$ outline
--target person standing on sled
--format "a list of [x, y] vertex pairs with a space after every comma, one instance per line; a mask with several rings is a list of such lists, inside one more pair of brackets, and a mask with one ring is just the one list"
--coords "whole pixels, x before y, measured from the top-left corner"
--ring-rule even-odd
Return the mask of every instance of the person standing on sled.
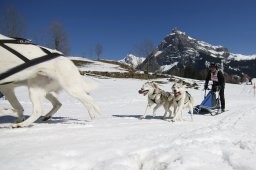
[[220, 100], [221, 104], [221, 111], [224, 112], [225, 110], [225, 99], [224, 95], [225, 81], [224, 76], [221, 70], [218, 70], [218, 68], [216, 64], [215, 63], [211, 63], [209, 69], [209, 71], [206, 78], [205, 83], [204, 90], [208, 89], [208, 84], [211, 79], [213, 82], [212, 87], [212, 91], [214, 92], [219, 91]]

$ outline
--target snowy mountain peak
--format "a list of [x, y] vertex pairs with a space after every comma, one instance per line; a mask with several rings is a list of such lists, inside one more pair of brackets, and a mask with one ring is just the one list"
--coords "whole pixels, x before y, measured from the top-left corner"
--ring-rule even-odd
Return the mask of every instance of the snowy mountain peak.
[[[136, 68], [143, 70], [147, 70], [151, 72], [165, 72], [170, 74], [174, 74], [180, 76], [186, 76], [185, 74], [186, 72], [190, 73], [195, 72], [194, 76], [195, 75], [201, 72], [206, 70], [209, 62], [214, 62], [218, 63], [225, 62], [225, 72], [231, 75], [240, 75], [247, 74], [254, 77], [256, 76], [256, 71], [252, 71], [250, 68], [255, 67], [255, 57], [244, 57], [230, 53], [228, 49], [222, 46], [218, 45], [212, 45], [206, 42], [198, 40], [189, 36], [185, 33], [176, 28], [174, 28], [171, 33], [166, 36], [160, 43], [153, 53], [149, 55], [143, 63]], [[189, 78], [204, 78], [199, 76], [194, 77]], [[188, 67], [190, 71], [184, 70]], [[245, 60], [240, 61], [243, 57]]]
[[136, 57], [136, 56], [132, 54], [128, 54], [126, 57], [121, 60], [119, 60], [119, 62], [129, 65], [134, 68], [135, 68], [145, 60], [145, 58], [143, 57]]
[[186, 33], [181, 31], [176, 27], [174, 28], [173, 28], [170, 35], [186, 35]]

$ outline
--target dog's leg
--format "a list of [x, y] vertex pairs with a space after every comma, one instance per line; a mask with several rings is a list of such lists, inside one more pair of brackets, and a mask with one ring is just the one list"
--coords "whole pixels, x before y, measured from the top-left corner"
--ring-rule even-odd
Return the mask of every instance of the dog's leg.
[[166, 105], [164, 105], [165, 112], [163, 116], [163, 119], [166, 119], [168, 111], [168, 109]]
[[[174, 105], [172, 99], [171, 101], [169, 101], [164, 105], [165, 109], [165, 113], [166, 112], [164, 116], [164, 118], [165, 118], [169, 117], [167, 118], [172, 119], [173, 115], [173, 113]], [[167, 113], [169, 113], [169, 116], [167, 116]]]
[[49, 113], [48, 113], [44, 116], [43, 121], [46, 121], [50, 119], [59, 109], [62, 105], [58, 100], [52, 93], [48, 93], [46, 96], [46, 100], [47, 99], [51, 102], [53, 107]]
[[182, 121], [183, 121], [183, 109], [181, 109], [180, 112], [180, 116], [179, 120]]
[[174, 108], [172, 120], [175, 121], [176, 119], [177, 111], [177, 107], [179, 106], [175, 105]]
[[183, 120], [182, 117], [182, 106], [176, 106], [174, 109], [174, 114], [173, 121], [182, 121]]
[[174, 119], [175, 121], [178, 120], [176, 121], [181, 121], [182, 114], [181, 116], [182, 113], [181, 106], [178, 106], [176, 111], [176, 115]]
[[145, 119], [146, 115], [148, 111], [148, 109], [152, 106], [149, 104], [148, 103], [146, 109], [144, 113], [140, 118], [141, 119]]
[[[70, 60], [66, 60], [62, 58], [58, 64], [55, 68], [55, 73], [56, 73], [54, 78], [65, 91], [72, 96], [78, 99], [87, 109], [89, 113], [91, 119], [95, 119], [95, 114], [93, 113], [100, 113], [100, 110], [98, 106], [94, 103], [93, 99], [86, 91], [85, 87], [85, 83], [82, 79], [81, 75], [76, 67]], [[72, 79], [70, 79], [70, 76], [72, 76]]]
[[183, 121], [182, 112], [182, 111], [184, 107], [184, 100], [186, 99], [182, 98], [177, 104], [178, 105], [177, 110], [176, 117], [177, 115], [177, 120], [182, 121]]
[[145, 118], [148, 111], [154, 103], [150, 100], [148, 100], [148, 103], [146, 109], [144, 113], [140, 118], [140, 119], [144, 119]]
[[[164, 113], [163, 119], [164, 119], [168, 118], [166, 117], [171, 118], [172, 115], [172, 111], [169, 109], [172, 107], [170, 103], [168, 102], [163, 105], [165, 110], [165, 115]], [[169, 113], [169, 116], [167, 116], [167, 113]]]
[[8, 113], [14, 116], [18, 116], [18, 117], [15, 122], [16, 123], [18, 123], [24, 121], [24, 117], [23, 114], [24, 110], [22, 106], [18, 100], [14, 92], [14, 88], [1, 88], [2, 93], [4, 94], [6, 98], [14, 109], [16, 110], [14, 111], [16, 112], [12, 111]]
[[174, 106], [172, 104], [169, 108], [169, 113], [170, 113], [169, 117], [170, 119], [174, 117]]
[[153, 117], [157, 116], [156, 115], [156, 110], [163, 104], [157, 104], [153, 109]]
[[191, 121], [193, 121], [193, 104], [191, 103], [189, 103], [190, 114], [191, 116]]
[[95, 119], [95, 113], [94, 115], [95, 110], [97, 113], [98, 111], [99, 110], [97, 106], [95, 106], [93, 101], [92, 97], [88, 95], [85, 92], [83, 95], [83, 91], [77, 93], [75, 92], [70, 92], [72, 93], [68, 92], [74, 97], [75, 97], [81, 101], [88, 111], [89, 115], [91, 119]]
[[29, 94], [33, 107], [33, 111], [30, 117], [24, 121], [20, 123], [16, 124], [13, 124], [12, 127], [15, 128], [21, 127], [25, 127], [29, 126], [34, 122], [41, 116], [43, 111], [42, 106], [44, 98], [45, 100], [46, 91], [44, 89], [37, 86], [35, 85], [34, 87], [32, 84], [28, 86], [29, 88]]
[[81, 80], [80, 83], [76, 82], [70, 82], [70, 84], [69, 85], [66, 81], [65, 86], [63, 83], [62, 85], [63, 89], [72, 96], [76, 98], [85, 106], [88, 111], [89, 115], [91, 119], [95, 119], [95, 115], [94, 113], [100, 114], [101, 113], [100, 109], [97, 105], [93, 100], [93, 98], [82, 88], [85, 87], [81, 84], [85, 83], [80, 79]]

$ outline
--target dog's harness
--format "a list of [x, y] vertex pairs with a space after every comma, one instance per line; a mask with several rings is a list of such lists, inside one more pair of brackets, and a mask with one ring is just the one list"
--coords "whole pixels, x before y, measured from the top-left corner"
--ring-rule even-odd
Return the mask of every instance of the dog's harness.
[[158, 94], [166, 96], [168, 99], [171, 95], [171, 93], [167, 92], [162, 91], [164, 90], [159, 90], [165, 93], [164, 94], [162, 93], [158, 93], [154, 92], [157, 90], [153, 90], [155, 91], [151, 94], [154, 95], [154, 98], [150, 98], [150, 99], [153, 103], [157, 104], [156, 101], [156, 95], [158, 95]]
[[0, 40], [0, 47], [2, 47], [12, 53], [23, 61], [24, 61], [24, 63], [14, 67], [2, 73], [0, 73], [0, 80], [2, 80], [8, 77], [25, 69], [30, 67], [55, 58], [56, 58], [63, 55], [62, 54], [55, 52], [51, 52], [45, 48], [38, 46], [46, 55], [33, 59], [29, 59], [17, 51], [13, 49], [6, 45], [6, 43], [9, 44], [24, 44], [35, 45], [30, 40], [19, 38], [14, 38], [16, 39], [6, 40]]
[[150, 98], [151, 101], [156, 104], [156, 95], [158, 94], [155, 93], [155, 89], [154, 92], [151, 94], [155, 97], [154, 98]]

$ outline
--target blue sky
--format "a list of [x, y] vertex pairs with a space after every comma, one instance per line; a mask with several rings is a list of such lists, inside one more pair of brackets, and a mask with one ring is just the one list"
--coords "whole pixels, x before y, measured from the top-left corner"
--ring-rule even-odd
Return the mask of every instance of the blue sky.
[[31, 0], [0, 0], [0, 11], [7, 5], [14, 5], [21, 14], [26, 18], [28, 37], [33, 39], [33, 36], [42, 30], [48, 28], [53, 21], [59, 21], [63, 25], [65, 30], [68, 34], [71, 50], [71, 55], [79, 56], [86, 55], [91, 55], [93, 49], [98, 42], [102, 44], [103, 48], [102, 58], [111, 59], [120, 59], [124, 57], [133, 50], [135, 45], [141, 43], [144, 39], [151, 40], [156, 46], [168, 34], [170, 33], [172, 28], [177, 27], [182, 31], [194, 38], [205, 41], [214, 45], [221, 45], [228, 48], [231, 52], [248, 55], [256, 53], [256, 0], [140, 0], [64, 0], [60, 1], [46, 0], [41, 1]]

